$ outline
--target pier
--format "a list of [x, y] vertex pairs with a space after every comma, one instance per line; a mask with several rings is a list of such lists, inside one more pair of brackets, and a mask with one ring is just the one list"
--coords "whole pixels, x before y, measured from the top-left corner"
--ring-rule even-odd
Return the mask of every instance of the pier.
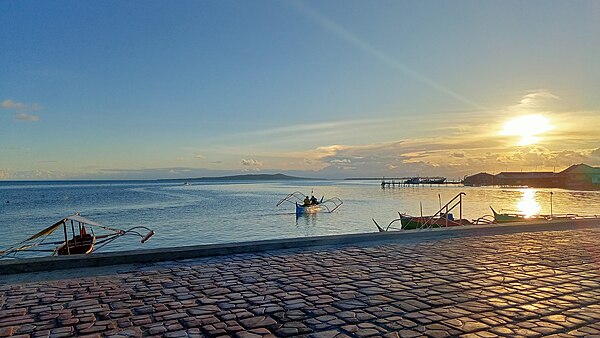
[[448, 180], [444, 177], [402, 177], [398, 178], [383, 178], [381, 181], [381, 187], [384, 188], [405, 187], [414, 186], [432, 186], [455, 185], [463, 185], [463, 182], [460, 180], [456, 181], [452, 180]]

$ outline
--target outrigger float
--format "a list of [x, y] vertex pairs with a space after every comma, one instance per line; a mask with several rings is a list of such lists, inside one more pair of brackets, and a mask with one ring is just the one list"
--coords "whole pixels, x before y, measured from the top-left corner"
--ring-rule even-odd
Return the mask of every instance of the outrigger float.
[[[144, 226], [138, 226], [125, 230], [117, 229], [105, 226], [81, 216], [78, 213], [62, 219], [50, 226], [25, 240], [8, 248], [0, 252], [0, 259], [5, 258], [14, 258], [19, 252], [50, 252], [52, 256], [88, 254], [120, 237], [128, 235], [136, 236], [141, 238], [141, 243], [145, 242], [156, 233], [154, 231]], [[46, 238], [62, 226], [65, 240], [61, 241], [46, 242]], [[143, 229], [148, 231], [147, 235], [140, 234], [139, 229]], [[93, 229], [101, 230], [105, 234], [97, 234]], [[69, 231], [72, 237], [69, 240]], [[53, 246], [55, 248], [47, 248]]]
[[324, 195], [319, 201], [308, 204], [304, 203], [305, 196], [309, 196], [302, 193], [302, 192], [297, 191], [288, 195], [279, 201], [276, 205], [278, 207], [285, 202], [287, 202], [295, 205], [295, 211], [297, 216], [305, 214], [311, 214], [323, 211], [330, 213], [334, 211], [340, 207], [343, 203], [339, 198], [335, 197], [325, 200], [324, 199]]

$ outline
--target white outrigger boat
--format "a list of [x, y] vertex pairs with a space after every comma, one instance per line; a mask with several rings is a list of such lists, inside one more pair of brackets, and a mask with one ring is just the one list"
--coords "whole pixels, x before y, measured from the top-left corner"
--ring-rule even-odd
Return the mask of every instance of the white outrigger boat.
[[278, 207], [285, 202], [291, 203], [295, 205], [295, 210], [297, 216], [305, 214], [311, 214], [323, 211], [330, 213], [334, 211], [340, 207], [343, 203], [339, 198], [335, 197], [325, 200], [324, 201], [324, 196], [318, 201], [314, 202], [314, 201], [309, 204], [304, 203], [305, 196], [309, 196], [297, 191], [290, 194], [285, 197], [276, 204]]

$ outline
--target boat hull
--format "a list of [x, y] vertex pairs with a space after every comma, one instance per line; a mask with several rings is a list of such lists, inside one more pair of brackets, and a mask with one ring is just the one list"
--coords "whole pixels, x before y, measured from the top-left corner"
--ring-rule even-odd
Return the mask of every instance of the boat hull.
[[321, 208], [319, 205], [311, 205], [307, 206], [296, 204], [296, 215], [309, 214], [320, 212]]
[[546, 221], [550, 218], [546, 216], [538, 215], [529, 216], [517, 214], [511, 214], [497, 213], [494, 209], [490, 207], [493, 213], [494, 218], [496, 223], [500, 223], [523, 222]]
[[421, 228], [425, 226], [434, 228], [452, 226], [461, 226], [471, 224], [468, 221], [463, 219], [461, 222], [454, 220], [443, 218], [420, 217], [419, 217], [401, 216], [400, 220], [401, 224], [401, 229], [409, 230], [412, 229], [417, 229]]
[[93, 251], [96, 240], [95, 236], [89, 234], [82, 236], [77, 236], [61, 246], [56, 249], [56, 255], [68, 255], [85, 254], [89, 254]]

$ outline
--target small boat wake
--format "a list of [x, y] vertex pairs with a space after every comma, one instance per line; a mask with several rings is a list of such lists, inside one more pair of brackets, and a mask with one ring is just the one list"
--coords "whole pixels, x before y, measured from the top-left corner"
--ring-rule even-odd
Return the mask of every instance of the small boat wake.
[[344, 203], [337, 197], [333, 197], [326, 200], [322, 196], [320, 200], [318, 200], [313, 196], [309, 197], [301, 192], [297, 191], [288, 195], [279, 201], [276, 205], [278, 207], [286, 202], [295, 205], [295, 215], [299, 215], [316, 213], [321, 211], [331, 213], [340, 207]]

